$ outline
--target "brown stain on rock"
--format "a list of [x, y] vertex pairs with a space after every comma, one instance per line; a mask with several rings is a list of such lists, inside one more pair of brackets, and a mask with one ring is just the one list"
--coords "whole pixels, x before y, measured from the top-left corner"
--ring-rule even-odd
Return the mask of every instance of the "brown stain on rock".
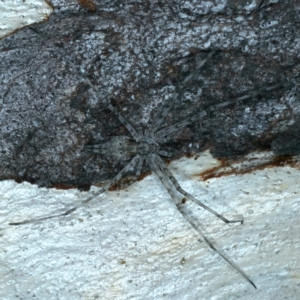
[[[258, 170], [262, 170], [268, 168], [288, 166], [299, 169], [300, 171], [300, 163], [295, 156], [289, 155], [283, 155], [281, 156], [275, 156], [270, 158], [270, 160], [266, 161], [259, 162], [258, 158], [257, 160], [245, 157], [238, 159], [234, 160], [230, 159], [220, 159], [221, 165], [217, 167], [205, 171], [199, 174], [199, 175], [203, 181], [213, 178], [219, 178], [225, 176], [246, 174], [251, 173]], [[251, 165], [251, 159], [254, 162]]]
[[89, 11], [93, 12], [96, 11], [97, 8], [95, 4], [92, 0], [78, 0], [78, 4], [83, 8], [88, 10]]

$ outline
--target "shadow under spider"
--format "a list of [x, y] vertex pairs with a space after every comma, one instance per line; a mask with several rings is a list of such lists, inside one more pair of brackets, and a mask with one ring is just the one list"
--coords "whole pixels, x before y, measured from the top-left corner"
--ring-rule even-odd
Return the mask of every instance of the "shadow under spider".
[[[134, 156], [127, 165], [108, 183], [97, 192], [93, 192], [91, 196], [79, 204], [63, 213], [39, 217], [18, 222], [9, 223], [9, 225], [20, 225], [60, 217], [69, 215], [78, 208], [86, 204], [101, 194], [107, 191], [113, 186], [128, 172], [135, 169], [135, 174], [128, 183], [122, 185], [124, 188], [132, 184], [140, 176], [143, 164], [147, 163], [167, 190], [179, 211], [182, 215], [198, 233], [211, 249], [217, 253], [241, 275], [256, 289], [256, 286], [246, 273], [230, 259], [210, 241], [198, 227], [194, 221], [193, 217], [187, 212], [185, 202], [190, 200], [211, 213], [226, 223], [234, 223], [238, 222], [243, 223], [243, 218], [233, 220], [229, 220], [204, 204], [187, 192], [183, 190], [160, 156], [171, 156], [167, 151], [160, 150], [160, 144], [167, 142], [171, 139], [173, 134], [187, 125], [206, 116], [210, 113], [228, 105], [253, 97], [255, 93], [244, 96], [212, 106], [194, 115], [189, 118], [162, 129], [158, 129], [171, 108], [171, 106], [165, 108], [148, 129], [143, 132], [141, 130], [137, 130], [110, 104], [108, 108], [120, 121], [127, 129], [132, 137], [120, 136], [113, 137], [110, 141], [100, 144], [86, 145], [85, 150], [93, 153], [104, 154], [109, 158], [119, 161], [123, 160], [127, 160]], [[94, 90], [95, 88], [86, 77], [85, 80]], [[204, 63], [213, 55], [214, 51], [211, 51]], [[277, 85], [267, 88], [272, 89], [277, 87]], [[176, 98], [176, 93], [173, 98]]]

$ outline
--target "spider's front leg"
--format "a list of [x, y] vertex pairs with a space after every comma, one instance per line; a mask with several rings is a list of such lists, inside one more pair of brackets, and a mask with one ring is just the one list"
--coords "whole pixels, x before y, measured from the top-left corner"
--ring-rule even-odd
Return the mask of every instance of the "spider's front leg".
[[[93, 193], [90, 197], [83, 201], [79, 204], [68, 210], [63, 213], [58, 214], [39, 217], [18, 222], [12, 222], [8, 224], [10, 225], [21, 225], [34, 222], [55, 218], [69, 215], [80, 207], [86, 204], [101, 194], [105, 192], [111, 187], [117, 183], [124, 175], [136, 165], [138, 161], [142, 160], [139, 155], [136, 155], [115, 177], [108, 183], [102, 188], [98, 191]], [[141, 167], [141, 163], [140, 162], [138, 165], [138, 171]]]
[[183, 204], [177, 204], [176, 206], [182, 215], [191, 225], [199, 234], [204, 240], [211, 249], [216, 252], [229, 264], [239, 272], [255, 289], [257, 289], [256, 285], [254, 283], [244, 271], [235, 263], [230, 259], [219, 249], [215, 247], [215, 246], [205, 235], [199, 228], [195, 223], [193, 220], [185, 210]]
[[120, 183], [122, 184], [118, 185], [118, 189], [125, 189], [138, 180], [138, 179], [141, 174], [142, 167], [144, 162], [144, 157], [143, 159], [140, 155], [139, 158], [139, 160], [137, 164], [136, 171], [133, 177], [131, 177], [129, 181], [125, 183]]
[[[173, 134], [174, 134], [184, 127], [190, 124], [207, 116], [210, 112], [214, 112], [220, 109], [233, 104], [244, 101], [251, 98], [257, 97], [259, 94], [277, 89], [282, 87], [283, 83], [278, 83], [268, 86], [264, 86], [258, 89], [250, 91], [245, 95], [237, 97], [221, 103], [210, 106], [207, 109], [203, 110], [199, 113], [195, 114], [184, 120], [159, 130], [154, 133], [154, 138], [156, 142], [163, 143], [168, 142]], [[284, 84], [284, 86], [288, 87], [288, 84]], [[158, 129], [155, 126], [154, 130]]]
[[171, 173], [167, 168], [160, 157], [156, 154], [152, 154], [147, 160], [152, 170], [158, 177], [167, 190], [171, 197], [174, 201], [178, 209], [182, 215], [191, 225], [199, 234], [213, 251], [217, 252], [222, 258], [239, 272], [255, 289], [257, 287], [254, 283], [244, 271], [217, 248], [215, 246], [205, 235], [199, 228], [195, 223], [189, 213], [185, 211], [185, 207], [183, 203], [177, 201], [176, 192], [177, 191], [181, 194], [192, 200], [204, 208], [218, 217], [222, 220], [227, 223], [238, 222], [242, 222], [242, 219], [230, 221], [225, 218], [208, 207], [183, 190], [180, 186], [177, 181]]
[[155, 155], [155, 162], [164, 176], [164, 177], [168, 178], [178, 192], [184, 196], [188, 199], [192, 200], [192, 201], [206, 210], [213, 214], [224, 222], [227, 223], [235, 223], [240, 222], [241, 224], [244, 222], [244, 218], [241, 218], [233, 220], [229, 220], [223, 216], [207, 206], [203, 203], [181, 188], [181, 187], [176, 179], [173, 175], [169, 170], [159, 155]]
[[110, 104], [108, 107], [112, 113], [113, 112], [116, 115], [121, 122], [127, 129], [130, 133], [136, 142], [141, 136], [141, 133], [138, 133], [128, 121], [117, 111], [117, 109]]

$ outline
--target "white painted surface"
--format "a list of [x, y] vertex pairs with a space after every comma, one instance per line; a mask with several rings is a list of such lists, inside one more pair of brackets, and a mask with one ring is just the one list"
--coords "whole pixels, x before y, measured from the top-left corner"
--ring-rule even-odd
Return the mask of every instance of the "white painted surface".
[[47, 18], [48, 15], [52, 12], [52, 8], [43, 0], [0, 0], [0, 38], [5, 36], [16, 30], [16, 29], [24, 27], [34, 23], [39, 22]]
[[258, 286], [257, 291], [203, 243], [197, 243], [198, 236], [176, 209], [167, 193], [156, 178], [151, 175], [122, 192], [110, 192], [68, 217], [20, 226], [9, 226], [8, 223], [67, 209], [85, 199], [87, 194], [72, 190], [41, 189], [27, 183], [17, 184], [11, 181], [0, 182], [1, 216], [1, 242], [0, 299], [185, 299], [296, 299], [299, 288], [299, 266], [300, 241], [299, 208], [300, 204], [299, 189], [300, 171], [289, 167], [268, 169], [241, 176], [228, 176], [204, 182], [194, 175], [214, 166], [218, 163], [206, 152], [198, 160], [188, 159], [173, 162], [169, 167], [184, 188], [206, 204], [229, 218], [243, 213], [246, 224], [227, 225], [192, 204], [191, 209], [205, 233], [251, 277]]

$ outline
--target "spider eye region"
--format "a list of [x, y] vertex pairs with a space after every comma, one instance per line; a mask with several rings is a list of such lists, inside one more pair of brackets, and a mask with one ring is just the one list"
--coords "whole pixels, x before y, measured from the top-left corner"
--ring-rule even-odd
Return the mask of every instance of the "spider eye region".
[[137, 145], [137, 152], [140, 156], [145, 157], [150, 154], [155, 153], [159, 150], [159, 148], [158, 144], [151, 141], [143, 140], [141, 141], [139, 141]]

